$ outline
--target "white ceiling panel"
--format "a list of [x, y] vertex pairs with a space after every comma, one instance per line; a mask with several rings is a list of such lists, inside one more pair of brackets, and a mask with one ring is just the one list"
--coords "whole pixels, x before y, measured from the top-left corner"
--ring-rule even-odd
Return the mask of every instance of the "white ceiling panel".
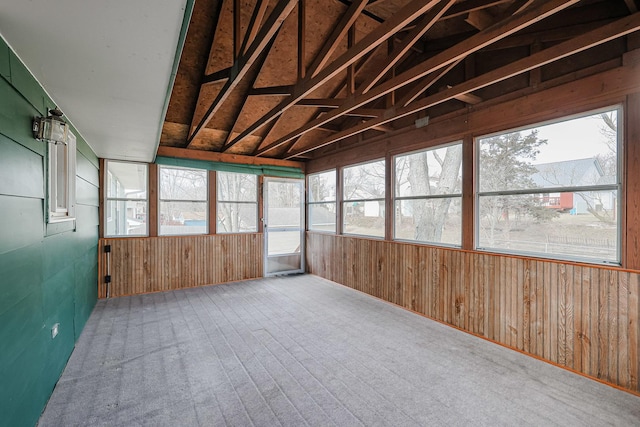
[[18, 1], [2, 0], [0, 4], [0, 33], [15, 51], [90, 145], [99, 157], [151, 162], [156, 151], [164, 106], [187, 0], [22, 0]]

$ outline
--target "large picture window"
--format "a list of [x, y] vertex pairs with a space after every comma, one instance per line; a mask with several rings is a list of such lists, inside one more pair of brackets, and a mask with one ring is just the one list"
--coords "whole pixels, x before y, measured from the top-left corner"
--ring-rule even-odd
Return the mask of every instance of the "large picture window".
[[192, 169], [159, 166], [159, 235], [168, 235], [206, 234], [208, 230], [208, 170]]
[[461, 223], [462, 143], [450, 145], [412, 153], [395, 157], [394, 202], [394, 238], [398, 240], [406, 240], [460, 246], [461, 242]]
[[130, 236], [144, 236], [148, 234], [147, 228], [148, 200], [147, 183], [148, 169], [147, 164], [112, 161], [106, 160], [106, 182], [105, 237]]
[[336, 170], [308, 175], [308, 230], [331, 232], [336, 233]]
[[381, 160], [343, 168], [343, 196], [342, 201], [343, 233], [351, 234], [380, 237], [384, 237], [385, 233], [385, 161]]
[[257, 232], [258, 228], [257, 224], [258, 218], [258, 180], [256, 175], [239, 173], [221, 172], [217, 172], [217, 233]]
[[613, 108], [586, 114], [560, 122], [478, 138], [477, 143], [478, 172], [477, 193], [477, 248], [514, 253], [538, 254], [555, 258], [610, 263], [620, 263], [619, 225], [621, 181], [618, 155], [621, 137], [621, 109]]

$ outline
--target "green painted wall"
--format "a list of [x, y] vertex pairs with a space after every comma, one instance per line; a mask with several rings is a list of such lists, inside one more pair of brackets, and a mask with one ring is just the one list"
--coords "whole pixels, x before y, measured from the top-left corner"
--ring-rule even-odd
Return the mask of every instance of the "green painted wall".
[[[46, 115], [47, 108], [54, 108], [53, 104], [41, 87], [0, 37], [0, 426], [30, 426], [35, 425], [54, 387], [97, 300], [98, 186], [98, 158], [77, 132], [77, 186], [76, 230], [68, 230], [68, 226], [46, 228], [44, 208], [45, 186], [45, 143], [34, 140], [30, 132], [32, 116]], [[58, 336], [52, 340], [51, 329], [55, 323], [61, 324]]]

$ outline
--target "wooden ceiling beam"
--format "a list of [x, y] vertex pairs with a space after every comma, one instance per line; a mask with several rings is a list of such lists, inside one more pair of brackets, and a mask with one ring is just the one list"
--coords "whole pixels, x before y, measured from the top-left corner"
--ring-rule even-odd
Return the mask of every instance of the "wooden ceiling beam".
[[[305, 106], [315, 108], [319, 108], [323, 110], [322, 112], [326, 112], [334, 108], [339, 108], [344, 100], [341, 99], [303, 99], [296, 106]], [[377, 117], [385, 111], [384, 109], [366, 108], [357, 108], [344, 115], [364, 117]]]
[[235, 115], [233, 123], [226, 135], [223, 145], [222, 151], [224, 151], [224, 147], [229, 143], [233, 130], [236, 126], [241, 116], [243, 110], [251, 93], [250, 93], [259, 75], [259, 70], [263, 67], [267, 57], [273, 46], [276, 37], [274, 37], [269, 43], [262, 54], [259, 57], [258, 61], [256, 62], [258, 70], [253, 76], [250, 84], [243, 94], [242, 102], [239, 109]]
[[469, 80], [404, 107], [397, 109], [389, 109], [380, 117], [342, 131], [316, 144], [289, 152], [285, 158], [290, 159], [363, 132], [369, 129], [418, 112], [479, 89], [561, 59], [634, 32], [640, 30], [640, 13], [636, 13], [595, 30], [556, 45]]
[[306, 54], [306, 0], [298, 0], [298, 27], [297, 31], [298, 35], [297, 42], [297, 67], [298, 81], [304, 78], [306, 74], [305, 60]]
[[[348, 95], [352, 95], [355, 91], [356, 82], [355, 81], [355, 64], [353, 63], [347, 67], [347, 76], [345, 81]], [[347, 40], [347, 48], [351, 49], [355, 43], [356, 39], [356, 28], [354, 24], [349, 28]]]
[[337, 48], [359, 16], [362, 11], [367, 5], [367, 0], [354, 0], [342, 16], [330, 35], [324, 43], [322, 48], [315, 58], [308, 70], [308, 77], [314, 77], [326, 64], [333, 53]]
[[233, 65], [230, 77], [193, 131], [188, 138], [188, 148], [195, 139], [211, 120], [213, 116], [230, 95], [233, 90], [243, 78], [270, 42], [277, 32], [286, 18], [296, 5], [297, 0], [280, 0], [258, 33], [254, 41], [248, 49], [246, 54], [241, 57]]
[[470, 12], [465, 19], [465, 23], [466, 22], [475, 28], [481, 31], [489, 27], [494, 23], [494, 19], [489, 13], [484, 10], [475, 10], [477, 11]]
[[326, 123], [354, 109], [358, 108], [399, 88], [422, 78], [452, 63], [463, 59], [468, 55], [531, 25], [568, 7], [579, 2], [579, 0], [549, 0], [522, 13], [513, 16], [476, 34], [446, 50], [428, 59], [395, 77], [388, 80], [362, 95], [348, 99], [341, 107], [330, 112], [275, 141], [257, 152], [257, 154], [261, 155], [290, 141], [322, 124]]
[[298, 106], [304, 106], [322, 108], [337, 108], [341, 106], [344, 101], [344, 98], [329, 98], [317, 99], [319, 98], [311, 99], [306, 98], [300, 100], [295, 104]]
[[204, 76], [201, 81], [201, 85], [212, 83], [220, 82], [226, 80], [228, 80], [231, 74], [231, 67], [229, 67]]
[[365, 93], [369, 90], [389, 71], [395, 66], [398, 62], [410, 49], [441, 17], [457, 0], [448, 0], [441, 2], [425, 14], [411, 32], [405, 36], [399, 44], [393, 48], [385, 63], [365, 80], [358, 88], [356, 95]]
[[[475, 105], [480, 103], [484, 100], [478, 96], [471, 93], [466, 93], [462, 94], [459, 94], [453, 97], [456, 99], [467, 104], [471, 105]], [[452, 86], [448, 86], [449, 90]]]
[[233, 5], [233, 39], [234, 60], [235, 62], [241, 53], [241, 28], [241, 10], [242, 0], [234, 0]]
[[284, 85], [282, 86], [271, 86], [267, 87], [251, 88], [248, 95], [255, 96], [288, 96], [292, 94], [293, 90], [293, 85]]
[[277, 166], [298, 168], [304, 171], [306, 165], [301, 162], [267, 158], [258, 158], [250, 156], [233, 154], [226, 154], [217, 152], [201, 150], [189, 149], [165, 146], [160, 146], [157, 151], [157, 156], [165, 157], [180, 158], [237, 164], [264, 166]]
[[318, 72], [316, 76], [298, 83], [295, 88], [294, 94], [280, 103], [260, 119], [255, 122], [230, 143], [230, 147], [270, 122], [295, 105], [298, 100], [302, 99], [343, 71], [351, 64], [357, 61], [391, 37], [398, 31], [437, 4], [440, 0], [412, 0], [392, 17], [370, 32], [351, 49], [347, 51], [334, 61]]
[[638, 8], [634, 0], [624, 0], [628, 8], [631, 13], [635, 13], [638, 12]]
[[372, 118], [379, 117], [387, 111], [385, 109], [365, 108], [357, 108], [344, 115], [346, 116], [361, 117]]
[[485, 0], [468, 0], [453, 6], [444, 15], [441, 19], [441, 21], [449, 19], [468, 14], [475, 11], [487, 9], [487, 8], [506, 3], [513, 1], [514, 0], [495, 0], [491, 1]]
[[533, 4], [533, 3], [538, 0], [515, 0], [511, 6], [505, 11], [505, 16], [512, 15], [521, 12]]
[[246, 54], [246, 48], [253, 43], [264, 18], [269, 2], [268, 0], [258, 0], [251, 17], [249, 24], [248, 29], [245, 35], [241, 49], [242, 54]]
[[412, 89], [401, 99], [396, 103], [402, 107], [406, 106], [415, 100], [420, 96], [456, 66], [464, 59], [460, 59], [457, 61], [453, 62], [447, 66], [430, 74], [423, 79], [425, 80], [420, 82]]

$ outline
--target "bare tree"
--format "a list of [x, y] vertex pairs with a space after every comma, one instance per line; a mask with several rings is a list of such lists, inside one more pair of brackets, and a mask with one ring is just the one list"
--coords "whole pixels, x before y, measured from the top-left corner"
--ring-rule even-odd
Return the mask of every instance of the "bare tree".
[[[412, 194], [428, 196], [450, 194], [459, 192], [460, 184], [460, 170], [462, 162], [462, 145], [448, 146], [442, 159], [437, 150], [424, 151], [408, 157], [408, 170], [407, 177]], [[413, 204], [413, 214], [415, 230], [415, 239], [420, 241], [441, 242], [445, 222], [451, 205], [452, 198], [435, 198], [433, 199], [414, 199]], [[431, 154], [440, 166], [438, 171], [431, 171], [429, 167], [428, 155]], [[402, 184], [398, 181], [396, 185]]]
[[257, 176], [248, 174], [238, 173], [219, 172], [217, 175], [218, 223], [224, 232], [235, 232], [254, 229], [257, 227]]
[[160, 170], [160, 197], [162, 205], [162, 209], [161, 224], [166, 225], [177, 224], [178, 219], [183, 217], [184, 213], [194, 209], [192, 201], [201, 201], [202, 208], [206, 207], [207, 193], [207, 172], [202, 170], [162, 167]]

